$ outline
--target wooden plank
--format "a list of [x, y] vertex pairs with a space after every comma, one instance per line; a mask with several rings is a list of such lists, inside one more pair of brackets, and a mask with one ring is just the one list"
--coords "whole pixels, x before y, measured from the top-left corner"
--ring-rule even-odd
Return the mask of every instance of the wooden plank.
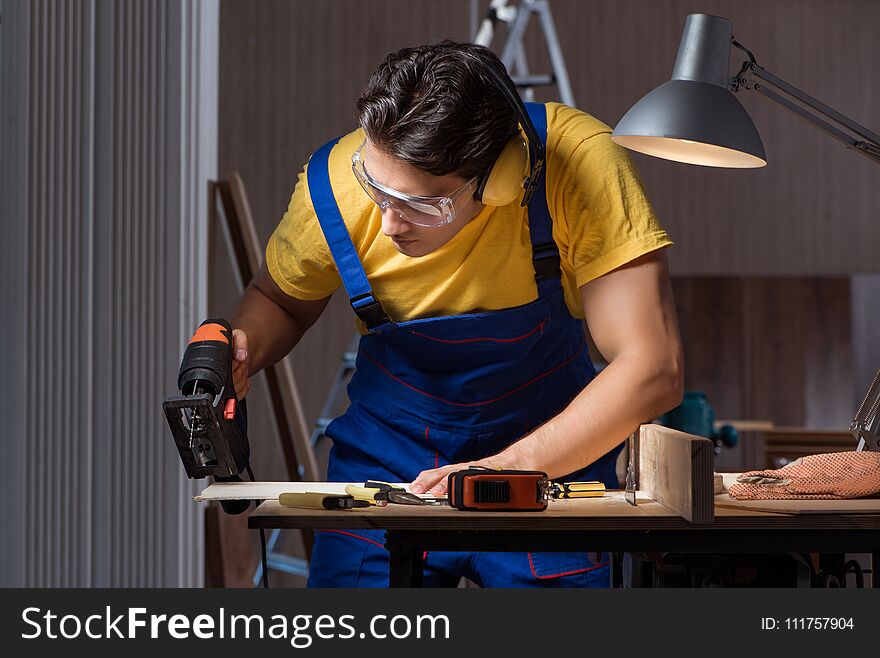
[[880, 514], [880, 498], [869, 498], [838, 500], [735, 500], [725, 493], [716, 496], [715, 505], [722, 507], [745, 510], [785, 514], [808, 515]]
[[[298, 466], [302, 465], [304, 478], [314, 480], [320, 476], [316, 458], [310, 440], [310, 435], [301, 398], [290, 358], [285, 358], [264, 370], [289, 479], [299, 479]], [[262, 250], [244, 184], [237, 171], [229, 175], [228, 180], [219, 182], [217, 188], [224, 206], [231, 245], [241, 277], [243, 288], [251, 281], [262, 263]]]
[[650, 423], [639, 428], [639, 490], [688, 521], [695, 523], [710, 523], [714, 518], [713, 444], [708, 439]]
[[[258, 270], [262, 259], [262, 249], [242, 179], [235, 171], [226, 181], [209, 181], [210, 226], [223, 229], [232, 263], [241, 291], [249, 284]], [[300, 480], [300, 464], [306, 477], [316, 480], [319, 476], [317, 462], [310, 440], [310, 435], [290, 361], [286, 359], [264, 370], [271, 407], [288, 480]], [[208, 569], [205, 578], [235, 583], [237, 587], [249, 581], [250, 576], [243, 572], [253, 568], [252, 552], [247, 550], [250, 539], [245, 523], [220, 517], [215, 520], [213, 532], [206, 534], [206, 542], [213, 542], [215, 551], [220, 555], [219, 564]], [[313, 539], [309, 531], [302, 530], [302, 539], [306, 554], [310, 554]]]
[[[308, 482], [277, 482], [260, 481], [252, 482], [213, 483], [209, 485], [198, 495], [193, 498], [198, 502], [204, 502], [222, 500], [277, 500], [282, 493], [300, 493], [315, 492], [339, 495], [345, 495], [345, 487], [349, 484], [363, 485], [363, 483], [329, 482], [312, 481]], [[408, 485], [400, 484], [405, 489]]]

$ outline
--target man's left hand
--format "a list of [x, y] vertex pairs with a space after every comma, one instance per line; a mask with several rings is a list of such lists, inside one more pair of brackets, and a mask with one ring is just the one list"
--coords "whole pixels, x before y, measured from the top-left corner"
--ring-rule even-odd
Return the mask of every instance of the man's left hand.
[[419, 494], [428, 493], [435, 496], [441, 496], [447, 494], [447, 479], [450, 474], [476, 466], [492, 469], [516, 469], [511, 460], [500, 455], [496, 455], [482, 460], [447, 465], [439, 468], [423, 471], [418, 476], [411, 484], [410, 489], [413, 493]]

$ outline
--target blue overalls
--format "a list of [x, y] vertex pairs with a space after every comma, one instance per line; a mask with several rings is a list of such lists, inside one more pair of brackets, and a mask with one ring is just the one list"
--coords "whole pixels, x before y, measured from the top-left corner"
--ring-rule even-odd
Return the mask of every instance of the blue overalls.
[[[330, 185], [327, 162], [336, 139], [315, 152], [308, 166], [309, 191], [321, 226], [355, 312], [366, 323], [369, 333], [361, 337], [354, 376], [348, 387], [351, 407], [325, 429], [334, 444], [330, 456], [328, 480], [410, 482], [423, 470], [494, 455], [564, 409], [596, 374], [587, 352], [582, 323], [571, 316], [564, 301], [559, 268], [559, 253], [552, 237], [552, 222], [547, 205], [544, 174], [527, 207], [539, 298], [529, 304], [501, 310], [394, 323], [387, 318], [373, 293], [340, 213]], [[462, 575], [485, 587], [552, 586], [608, 586], [609, 570], [605, 556], [596, 564], [584, 553], [501, 553], [431, 552], [425, 561], [424, 586], [456, 585]], [[388, 559], [382, 531], [338, 530], [317, 532], [310, 565], [309, 587], [388, 587]], [[615, 465], [620, 446], [566, 480], [602, 480], [608, 488], [618, 488]], [[542, 140], [546, 143], [546, 111], [543, 104], [527, 103], [527, 109]]]

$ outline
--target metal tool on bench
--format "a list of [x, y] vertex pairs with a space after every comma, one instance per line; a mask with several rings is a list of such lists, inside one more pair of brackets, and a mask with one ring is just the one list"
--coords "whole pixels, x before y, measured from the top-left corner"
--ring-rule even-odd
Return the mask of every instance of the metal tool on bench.
[[546, 509], [550, 499], [564, 498], [602, 497], [605, 491], [604, 484], [598, 481], [558, 483], [549, 479], [547, 473], [539, 471], [495, 470], [479, 467], [472, 467], [449, 475], [447, 482], [448, 501], [450, 506], [462, 510], [487, 511], [495, 510], [510, 511], [542, 511]]
[[858, 410], [849, 428], [857, 442], [857, 451], [872, 450], [880, 450], [880, 399], [880, 370], [878, 370], [867, 393]]
[[346, 493], [352, 495], [355, 499], [382, 506], [392, 503], [397, 504], [414, 505], [439, 504], [439, 499], [423, 498], [415, 494], [408, 492], [402, 487], [379, 481], [367, 481], [362, 486], [350, 484], [345, 487]]
[[[237, 400], [232, 373], [232, 327], [225, 319], [208, 319], [201, 324], [188, 343], [181, 364], [177, 382], [181, 395], [167, 398], [162, 405], [187, 476], [193, 480], [210, 476], [219, 482], [239, 482], [242, 471], [249, 470], [249, 445], [247, 437], [246, 404]], [[224, 511], [231, 514], [241, 514], [249, 507], [251, 500], [231, 500], [221, 502]]]
[[625, 480], [625, 498], [632, 506], [637, 506], [636, 492], [637, 488], [635, 465], [635, 458], [636, 440], [637, 432], [630, 434], [627, 440], [628, 462]]

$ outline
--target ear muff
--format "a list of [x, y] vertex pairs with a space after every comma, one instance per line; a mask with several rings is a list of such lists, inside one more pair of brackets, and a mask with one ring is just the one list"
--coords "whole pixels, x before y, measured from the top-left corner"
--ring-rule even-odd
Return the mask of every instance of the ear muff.
[[545, 147], [513, 82], [500, 61], [492, 62], [484, 61], [474, 52], [460, 50], [458, 52], [478, 63], [495, 86], [507, 100], [517, 117], [521, 128], [521, 133], [515, 136], [507, 143], [491, 169], [480, 182], [475, 193], [475, 198], [485, 204], [492, 206], [500, 206], [508, 204], [519, 199], [521, 206], [526, 206], [539, 181], [544, 166], [545, 154]]
[[523, 194], [524, 183], [529, 173], [529, 156], [528, 147], [521, 133], [517, 133], [507, 143], [491, 169], [481, 182], [475, 194], [476, 199], [489, 206], [503, 206], [511, 203], [521, 198]]

